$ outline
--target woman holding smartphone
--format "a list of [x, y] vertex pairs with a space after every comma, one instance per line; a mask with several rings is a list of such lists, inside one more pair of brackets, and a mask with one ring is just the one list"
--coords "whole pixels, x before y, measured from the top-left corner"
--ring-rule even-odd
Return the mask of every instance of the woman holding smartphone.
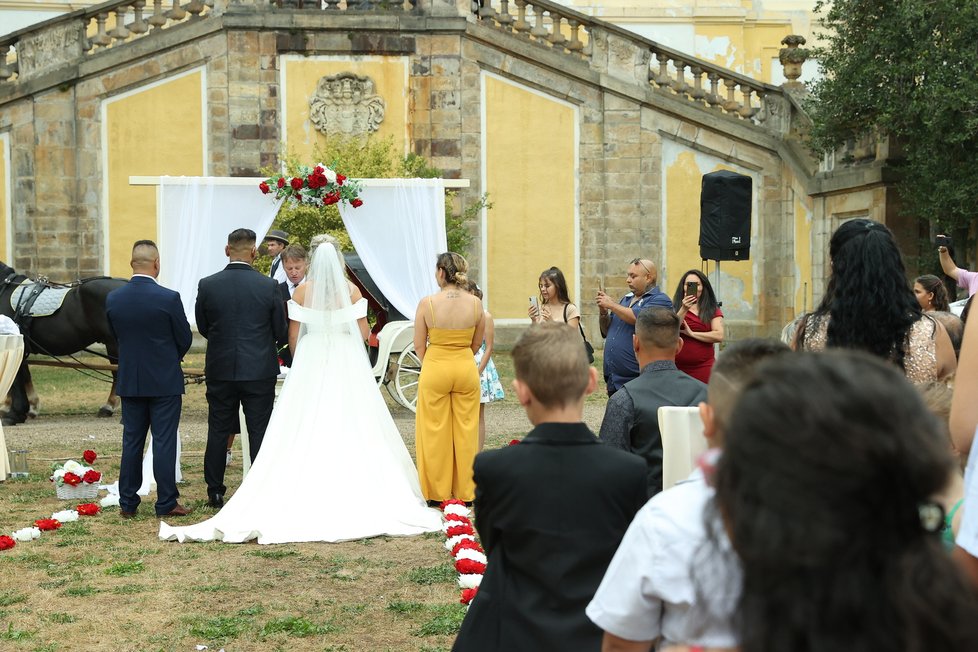
[[570, 301], [565, 278], [560, 269], [556, 267], [552, 267], [541, 273], [538, 281], [539, 297], [530, 297], [530, 304], [528, 315], [534, 323], [549, 321], [564, 322], [576, 328], [580, 323], [580, 310]]
[[722, 342], [724, 338], [723, 315], [719, 308], [715, 293], [707, 277], [701, 271], [693, 269], [686, 272], [676, 290], [673, 299], [673, 303], [678, 315], [682, 319], [681, 332], [683, 347], [676, 357], [676, 365], [680, 370], [707, 384], [715, 359], [715, 344]]

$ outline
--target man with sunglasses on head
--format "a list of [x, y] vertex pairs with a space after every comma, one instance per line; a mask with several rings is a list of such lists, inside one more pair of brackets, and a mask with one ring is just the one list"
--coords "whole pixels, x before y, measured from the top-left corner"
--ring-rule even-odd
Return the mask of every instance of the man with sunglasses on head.
[[618, 303], [602, 289], [598, 291], [596, 300], [599, 310], [599, 323], [602, 336], [606, 338], [603, 369], [608, 395], [612, 395], [627, 382], [639, 376], [640, 371], [632, 343], [638, 313], [645, 307], [655, 306], [673, 309], [672, 300], [656, 287], [658, 269], [650, 259], [636, 258], [630, 262], [626, 275], [626, 283], [630, 290]]

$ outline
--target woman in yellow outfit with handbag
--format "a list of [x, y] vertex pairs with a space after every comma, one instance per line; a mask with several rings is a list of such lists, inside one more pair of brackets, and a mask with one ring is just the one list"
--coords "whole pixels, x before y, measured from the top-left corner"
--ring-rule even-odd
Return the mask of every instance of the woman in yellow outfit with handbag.
[[473, 356], [482, 344], [485, 326], [484, 311], [480, 301], [466, 291], [468, 264], [460, 254], [449, 252], [438, 255], [435, 274], [440, 291], [421, 300], [416, 313], [414, 347], [422, 363], [419, 382], [416, 421], [416, 457], [422, 493], [431, 504], [454, 498], [468, 502], [474, 500], [473, 463], [478, 447], [480, 383]]

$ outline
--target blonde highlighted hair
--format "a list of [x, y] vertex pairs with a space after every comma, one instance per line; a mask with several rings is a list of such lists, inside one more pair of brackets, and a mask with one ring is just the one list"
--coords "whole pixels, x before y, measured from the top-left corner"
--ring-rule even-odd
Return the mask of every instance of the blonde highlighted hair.
[[444, 271], [446, 283], [455, 285], [462, 289], [466, 289], [468, 281], [467, 273], [468, 271], [468, 263], [461, 255], [453, 252], [444, 252], [437, 257], [436, 268]]

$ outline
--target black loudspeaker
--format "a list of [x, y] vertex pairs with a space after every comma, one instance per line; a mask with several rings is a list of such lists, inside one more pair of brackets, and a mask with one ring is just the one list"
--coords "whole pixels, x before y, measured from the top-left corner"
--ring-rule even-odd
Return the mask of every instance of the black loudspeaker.
[[701, 193], [701, 207], [699, 243], [701, 259], [721, 261], [728, 260], [749, 260], [751, 224], [751, 211], [752, 181], [751, 177], [728, 171], [718, 171], [703, 175]]

